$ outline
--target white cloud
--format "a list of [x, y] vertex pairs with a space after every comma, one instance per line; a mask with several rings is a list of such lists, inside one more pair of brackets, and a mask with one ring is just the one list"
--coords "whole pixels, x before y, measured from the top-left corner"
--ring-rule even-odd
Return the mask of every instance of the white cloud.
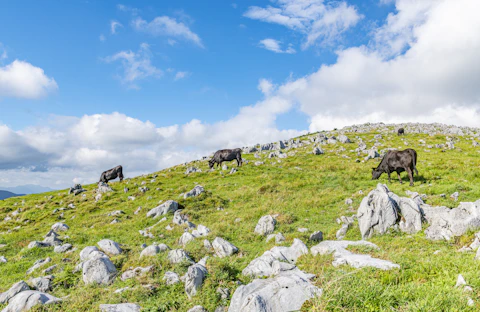
[[264, 48], [264, 49], [272, 51], [276, 53], [282, 53], [293, 54], [297, 52], [295, 50], [290, 44], [286, 50], [282, 50], [281, 45], [280, 47], [281, 42], [277, 40], [269, 38], [265, 39], [264, 39], [259, 42], [260, 47]]
[[178, 71], [175, 75], [174, 79], [175, 81], [183, 79], [191, 75], [192, 74], [186, 71]]
[[58, 89], [58, 86], [54, 79], [45, 75], [44, 70], [29, 63], [24, 61], [15, 60], [10, 64], [0, 68], [0, 97], [12, 97], [34, 99], [42, 97]]
[[147, 43], [142, 43], [138, 52], [132, 52], [131, 50], [125, 51], [121, 51], [111, 56], [105, 58], [104, 61], [108, 63], [119, 61], [121, 62], [123, 70], [123, 74], [121, 77], [122, 82], [131, 88], [138, 89], [139, 87], [136, 83], [137, 81], [145, 79], [149, 77], [159, 78], [164, 73], [151, 63], [151, 54], [149, 46]]
[[124, 26], [120, 23], [116, 21], [112, 20], [110, 24], [111, 32], [112, 34], [116, 34], [117, 32], [117, 28], [122, 27]]
[[130, 13], [135, 16], [136, 14], [137, 16], [140, 11], [139, 9], [127, 6], [122, 4], [118, 4], [117, 7], [118, 10], [125, 12]]
[[[272, 94], [297, 104], [311, 119], [310, 130], [316, 130], [369, 121], [443, 121], [460, 125], [478, 126], [480, 103], [480, 63], [476, 52], [480, 50], [480, 37], [477, 30], [480, 29], [480, 21], [474, 13], [480, 11], [480, 2], [475, 0], [437, 1], [425, 11], [424, 4], [408, 0], [397, 0], [396, 7], [400, 10], [389, 16], [385, 24], [373, 36], [385, 44], [379, 45], [354, 47], [338, 51], [337, 61], [330, 65], [322, 65], [317, 72], [278, 87], [276, 92]], [[395, 42], [399, 38], [409, 38], [400, 40], [407, 51], [399, 54], [398, 49], [386, 50], [390, 52], [385, 54], [385, 47], [396, 46]]]
[[275, 88], [275, 87], [270, 80], [264, 79], [260, 79], [259, 83], [258, 88], [265, 96], [269, 96]]
[[317, 43], [324, 44], [330, 44], [338, 40], [343, 32], [356, 25], [362, 17], [357, 11], [355, 7], [343, 2], [331, 1], [326, 4], [323, 0], [274, 0], [275, 6], [267, 6], [266, 8], [255, 6], [251, 6], [244, 14], [245, 17], [270, 23], [281, 25], [298, 32], [304, 34], [305, 38], [302, 48], [305, 49]]
[[148, 22], [143, 19], [139, 17], [132, 21], [132, 25], [136, 30], [148, 33], [154, 36], [164, 36], [171, 37], [188, 41], [192, 42], [198, 46], [204, 48], [202, 41], [198, 35], [190, 30], [190, 29], [185, 23], [179, 22], [174, 18], [166, 16], [159, 16], [154, 19], [150, 22]]
[[106, 38], [102, 33], [99, 37], [99, 39], [102, 43], [103, 42], [107, 39]]
[[[126, 176], [132, 176], [154, 171], [190, 160], [197, 159], [221, 148], [231, 148], [284, 139], [303, 133], [295, 130], [278, 130], [275, 125], [276, 116], [289, 110], [291, 103], [276, 97], [270, 97], [252, 106], [242, 107], [237, 115], [230, 119], [210, 124], [194, 119], [185, 124], [159, 127], [148, 121], [142, 121], [119, 113], [86, 115], [79, 118], [64, 116], [56, 116], [44, 127], [30, 127], [21, 131], [14, 131], [4, 125], [0, 125], [0, 144], [3, 148], [0, 152], [0, 180], [3, 184], [14, 185], [33, 183], [54, 187], [68, 187], [74, 179], [83, 183], [91, 183], [97, 181], [101, 172], [119, 164], [123, 165]], [[40, 166], [46, 170], [33, 170], [34, 166]]]
[[168, 44], [172, 46], [173, 46], [178, 42], [176, 40], [169, 38], [168, 37], [167, 42]]

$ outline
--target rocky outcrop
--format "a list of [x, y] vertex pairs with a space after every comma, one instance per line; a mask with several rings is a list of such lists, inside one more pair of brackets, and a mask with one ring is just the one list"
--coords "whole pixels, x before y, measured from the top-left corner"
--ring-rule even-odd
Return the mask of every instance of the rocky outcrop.
[[320, 255], [333, 254], [334, 258], [333, 265], [337, 266], [346, 264], [355, 268], [372, 267], [384, 270], [389, 270], [395, 268], [400, 268], [400, 266], [389, 261], [371, 257], [371, 255], [355, 254], [345, 249], [351, 246], [367, 246], [375, 249], [379, 249], [378, 245], [365, 241], [324, 241], [319, 244], [311, 248], [311, 252], [314, 256], [320, 254]]
[[423, 210], [425, 215], [425, 218], [430, 225], [425, 231], [425, 234], [428, 239], [435, 240], [450, 240], [451, 238], [465, 234], [469, 230], [474, 230], [480, 228], [480, 200], [473, 202], [463, 202], [456, 208], [451, 209], [446, 207], [437, 207], [423, 206]]
[[168, 213], [174, 213], [178, 208], [178, 203], [172, 200], [169, 200], [164, 203], [152, 209], [147, 213], [147, 217], [157, 218], [158, 217], [162, 215], [164, 215]]
[[190, 191], [184, 194], [184, 198], [194, 197], [198, 196], [206, 190], [202, 187], [203, 186], [197, 185]]
[[305, 301], [321, 295], [322, 290], [311, 284], [309, 280], [315, 276], [312, 274], [301, 274], [297, 271], [282, 271], [276, 277], [265, 279], [255, 279], [250, 284], [239, 286], [233, 295], [229, 307], [228, 312], [247, 312], [270, 311], [281, 312], [296, 311], [300, 310]]
[[401, 231], [411, 234], [416, 233], [422, 229], [423, 211], [419, 204], [415, 201], [409, 198], [398, 196], [389, 190], [387, 186], [383, 184], [378, 184], [376, 188], [369, 193], [362, 201], [357, 213], [358, 222], [361, 234], [363, 239], [368, 239], [375, 233], [382, 234], [386, 233], [389, 229], [398, 225]]
[[27, 283], [23, 281], [20, 281], [11, 286], [9, 290], [3, 293], [0, 293], [0, 304], [4, 304], [8, 302], [8, 301], [19, 293], [25, 291], [30, 290], [30, 288]]
[[196, 295], [197, 292], [201, 287], [206, 276], [208, 272], [206, 268], [206, 262], [207, 258], [204, 258], [197, 263], [189, 267], [187, 273], [185, 277], [185, 292], [189, 298]]
[[270, 276], [283, 270], [293, 270], [297, 268], [294, 264], [300, 255], [308, 254], [308, 248], [300, 239], [294, 239], [293, 243], [290, 247], [278, 246], [272, 248], [271, 250], [267, 251], [261, 256], [251, 261], [247, 267], [242, 272], [243, 275], [258, 277]]
[[38, 305], [44, 305], [55, 304], [61, 302], [62, 300], [58, 298], [48, 294], [39, 291], [27, 290], [19, 293], [11, 299], [10, 298], [9, 303], [1, 312], [18, 312], [27, 311]]

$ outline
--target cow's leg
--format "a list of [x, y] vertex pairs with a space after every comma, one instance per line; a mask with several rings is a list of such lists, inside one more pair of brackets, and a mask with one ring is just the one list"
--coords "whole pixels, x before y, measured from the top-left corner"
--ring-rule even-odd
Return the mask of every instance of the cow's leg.
[[413, 175], [411, 168], [407, 167], [406, 170], [408, 174], [408, 176], [410, 180], [410, 186], [414, 186]]
[[397, 173], [398, 178], [400, 183], [402, 184], [403, 182], [401, 178], [400, 171], [396, 171]]
[[388, 179], [389, 183], [391, 183], [391, 173], [388, 169], [387, 171]]

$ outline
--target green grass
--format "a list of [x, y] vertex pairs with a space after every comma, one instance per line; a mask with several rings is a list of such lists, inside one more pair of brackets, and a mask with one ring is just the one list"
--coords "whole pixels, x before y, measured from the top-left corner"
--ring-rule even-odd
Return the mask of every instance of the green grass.
[[[185, 176], [186, 166], [178, 166], [145, 176], [110, 184], [116, 192], [104, 195], [100, 202], [95, 202], [94, 185], [85, 186], [87, 197], [68, 195], [66, 190], [9, 199], [0, 202], [0, 221], [20, 207], [23, 211], [12, 221], [0, 223], [0, 244], [8, 244], [0, 252], [10, 262], [0, 265], [0, 291], [5, 291], [16, 281], [29, 279], [25, 272], [38, 259], [48, 257], [60, 267], [55, 272], [53, 295], [66, 298], [61, 305], [47, 307], [53, 311], [97, 311], [100, 303], [137, 302], [147, 311], [185, 311], [198, 304], [213, 312], [218, 305], [228, 306], [215, 291], [219, 287], [228, 287], [233, 295], [238, 281], [248, 283], [250, 279], [240, 274], [248, 263], [275, 245], [274, 241], [267, 242], [253, 232], [258, 219], [265, 214], [279, 214], [276, 232], [282, 232], [287, 240], [283, 245], [289, 245], [298, 237], [310, 247], [314, 246], [307, 238], [313, 231], [322, 230], [325, 239], [335, 239], [335, 233], [341, 227], [334, 221], [340, 216], [354, 214], [364, 196], [380, 182], [386, 183], [391, 190], [402, 197], [408, 189], [427, 195], [427, 204], [455, 207], [459, 204], [448, 197], [452, 192], [459, 191], [459, 201], [474, 201], [480, 198], [479, 149], [473, 147], [467, 136], [459, 138], [455, 150], [428, 149], [418, 143], [421, 138], [431, 145], [445, 142], [445, 136], [417, 134], [397, 137], [392, 128], [392, 134], [383, 136], [379, 150], [389, 147], [417, 149], [419, 176], [412, 188], [403, 172], [404, 184], [399, 184], [394, 173], [390, 184], [384, 174], [379, 181], [371, 181], [371, 167], [378, 165], [378, 160], [359, 162], [366, 155], [357, 156], [354, 150], [358, 144], [322, 145], [325, 155], [312, 155], [313, 144], [295, 150], [296, 155], [285, 159], [269, 159], [262, 153], [263, 166], [253, 166], [256, 160], [251, 153], [243, 157], [250, 161], [233, 174], [207, 171], [207, 161], [190, 163], [204, 171]], [[323, 296], [304, 304], [303, 311], [473, 311], [479, 309], [480, 265], [472, 253], [457, 253], [457, 249], [472, 241], [473, 232], [449, 242], [431, 242], [421, 232], [414, 235], [395, 233], [371, 238], [380, 250], [357, 248], [353, 250], [395, 262], [401, 266], [400, 270], [353, 269], [347, 266], [333, 267], [331, 256], [304, 256], [299, 259], [298, 266], [303, 270], [317, 275], [313, 282], [324, 290]], [[172, 232], [164, 229], [173, 216], [153, 229], [156, 239], [145, 238], [137, 232], [159, 221], [146, 218], [146, 211], [158, 205], [159, 200], [178, 200], [193, 223], [205, 225], [211, 229], [209, 241], [219, 235], [239, 247], [240, 253], [228, 258], [210, 257], [207, 263], [209, 273], [199, 294], [191, 300], [184, 294], [183, 283], [167, 287], [162, 281], [164, 273], [169, 270], [184, 275], [188, 266], [168, 264], [166, 252], [154, 258], [139, 259], [141, 243], [164, 243], [173, 248], [181, 248], [177, 242], [184, 230], [177, 225]], [[79, 260], [78, 253], [83, 247], [92, 246], [106, 237], [124, 245], [126, 253], [111, 258], [121, 273], [130, 267], [155, 265], [154, 273], [123, 282], [119, 279], [107, 287], [84, 286], [80, 273], [71, 273]], [[77, 208], [64, 211], [64, 222], [70, 226], [65, 242], [72, 243], [78, 250], [71, 254], [54, 254], [52, 249], [26, 249], [30, 241], [41, 240], [58, 218], [59, 213], [53, 214], [55, 208], [65, 207], [72, 202]], [[209, 254], [203, 247], [203, 239], [196, 239], [185, 247], [195, 262]], [[197, 182], [206, 188], [206, 193], [196, 198], [182, 199], [179, 195], [193, 188]], [[475, 291], [468, 294], [454, 287], [458, 273], [462, 274]], [[357, 143], [357, 135], [367, 143], [368, 149], [372, 146], [374, 133], [346, 134]], [[126, 214], [118, 217], [120, 224], [109, 224], [116, 217], [107, 217], [108, 212], [122, 209]], [[361, 237], [356, 223], [344, 239], [357, 240]], [[150, 190], [143, 194], [137, 190], [145, 180]], [[345, 198], [352, 198], [354, 211], [345, 205]], [[132, 289], [117, 295], [114, 290], [128, 286]], [[476, 307], [467, 307], [468, 296], [475, 300]], [[309, 233], [298, 233], [298, 227], [308, 227]], [[138, 206], [144, 207], [139, 215], [133, 215]], [[141, 285], [155, 285], [153, 291]], [[150, 182], [154, 174], [159, 174], [154, 183]], [[124, 185], [131, 189], [127, 194], [123, 192]], [[72, 259], [71, 263], [62, 262], [65, 257]], [[40, 269], [30, 277], [42, 275]], [[132, 195], [137, 198], [133, 201], [126, 199]], [[402, 140], [410, 142], [407, 147]]]

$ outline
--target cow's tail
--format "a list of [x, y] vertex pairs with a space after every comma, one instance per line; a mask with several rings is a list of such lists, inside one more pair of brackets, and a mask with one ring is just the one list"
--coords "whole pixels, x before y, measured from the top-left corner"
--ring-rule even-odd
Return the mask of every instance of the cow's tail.
[[418, 176], [418, 171], [416, 167], [417, 159], [417, 155], [416, 151], [413, 151], [413, 168], [417, 176]]

